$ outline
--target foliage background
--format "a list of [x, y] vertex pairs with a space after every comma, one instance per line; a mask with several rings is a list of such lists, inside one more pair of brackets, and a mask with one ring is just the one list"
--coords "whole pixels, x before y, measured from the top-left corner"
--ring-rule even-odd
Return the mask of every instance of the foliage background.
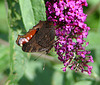
[[[69, 69], [68, 68], [66, 72], [63, 72], [61, 68], [63, 65], [57, 60], [57, 56], [54, 51], [54, 49], [52, 49], [48, 56], [47, 54], [46, 56], [42, 53], [36, 53], [32, 54], [24, 53], [19, 46], [17, 46], [15, 42], [18, 35], [19, 34], [24, 34], [36, 24], [37, 24], [39, 20], [46, 20], [45, 7], [45, 2], [42, 0], [0, 0], [0, 85], [46, 85], [86, 85], [84, 84], [91, 85], [100, 85], [100, 1], [98, 0], [87, 0], [87, 1], [89, 5], [88, 7], [84, 7], [84, 12], [88, 14], [87, 21], [87, 25], [90, 26], [91, 30], [89, 32], [88, 39], [87, 37], [86, 41], [89, 41], [89, 45], [86, 49], [91, 50], [91, 53], [94, 59], [94, 63], [88, 63], [93, 66], [92, 75], [90, 76], [86, 74], [83, 74], [79, 72], [75, 73], [76, 72], [72, 71]], [[38, 58], [35, 62], [34, 58], [35, 59]], [[40, 56], [40, 58], [37, 57]], [[44, 71], [43, 69], [44, 67]]]

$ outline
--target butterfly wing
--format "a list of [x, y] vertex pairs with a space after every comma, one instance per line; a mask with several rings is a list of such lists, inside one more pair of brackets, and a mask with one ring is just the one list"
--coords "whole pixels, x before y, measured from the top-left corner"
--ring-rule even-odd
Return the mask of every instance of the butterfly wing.
[[45, 21], [43, 24], [43, 25], [36, 35], [35, 37], [36, 41], [40, 46], [45, 47], [43, 48], [49, 47], [54, 43], [55, 33], [55, 31], [53, 23], [49, 21]]
[[[16, 41], [16, 42], [18, 45], [22, 44], [21, 47], [22, 45], [22, 50], [25, 52], [36, 52], [47, 51], [48, 52], [53, 46], [55, 34], [54, 27], [52, 23], [47, 21], [40, 21], [39, 24], [38, 24], [35, 26], [30, 30], [29, 31], [29, 32], [24, 35], [21, 36], [19, 35]], [[40, 29], [39, 30], [35, 32], [31, 38], [29, 36], [30, 36], [31, 33], [32, 35], [32, 31], [33, 33], [36, 29]], [[30, 40], [26, 40], [28, 36], [30, 38], [28, 39]], [[19, 42], [22, 41], [24, 42]]]

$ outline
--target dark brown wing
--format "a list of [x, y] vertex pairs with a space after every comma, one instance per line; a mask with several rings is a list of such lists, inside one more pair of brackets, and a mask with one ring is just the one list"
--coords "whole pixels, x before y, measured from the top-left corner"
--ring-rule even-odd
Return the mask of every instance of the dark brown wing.
[[55, 31], [53, 23], [49, 21], [45, 21], [43, 24], [43, 25], [36, 35], [35, 37], [36, 41], [40, 46], [45, 47], [43, 48], [49, 47], [54, 43], [55, 33]]
[[39, 52], [44, 51], [48, 52], [53, 46], [54, 41], [55, 33], [54, 27], [52, 22], [44, 21], [40, 21], [39, 24], [38, 24], [32, 28], [35, 29], [39, 28], [38, 32], [30, 39], [27, 43], [23, 44], [22, 49], [24, 52]]
[[31, 40], [30, 38], [30, 41], [24, 44], [23, 45], [22, 50], [26, 52], [38, 52], [41, 47], [42, 46], [40, 46], [36, 43], [35, 36], [35, 34], [32, 38]]
[[48, 54], [48, 52], [53, 46], [53, 42], [52, 45], [46, 46], [48, 47], [43, 47], [39, 45], [36, 41], [35, 36], [37, 35], [34, 35], [30, 41], [24, 44], [23, 43], [22, 50], [25, 52], [37, 52], [46, 51]]

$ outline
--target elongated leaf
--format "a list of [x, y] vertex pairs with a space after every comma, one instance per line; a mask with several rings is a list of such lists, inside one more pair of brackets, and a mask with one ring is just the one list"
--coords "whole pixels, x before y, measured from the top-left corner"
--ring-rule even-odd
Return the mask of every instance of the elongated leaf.
[[[39, 4], [40, 6], [37, 10], [33, 9], [34, 8], [37, 6], [33, 7], [31, 6], [35, 6], [33, 5], [37, 3], [37, 2], [33, 2], [36, 0], [31, 1], [29, 0], [18, 0], [20, 1], [7, 0], [8, 6], [8, 19], [10, 28], [9, 29], [10, 37], [9, 35], [10, 47], [10, 74], [7, 82], [5, 83], [8, 85], [13, 85], [11, 84], [17, 85], [17, 83], [24, 74], [26, 66], [28, 60], [28, 56], [31, 56], [27, 54], [28, 53], [23, 52], [19, 46], [17, 46], [15, 41], [16, 41], [18, 34], [21, 34], [21, 32], [25, 32], [26, 29], [27, 31], [33, 27], [35, 25], [36, 21], [43, 20], [45, 20], [45, 13], [42, 13], [45, 12], [45, 8], [44, 8], [45, 6], [43, 2], [43, 0], [37, 0]], [[34, 17], [38, 16], [36, 15], [33, 13], [35, 12], [40, 15], [37, 15], [40, 16], [38, 19], [34, 18]], [[40, 11], [43, 7], [43, 10], [41, 11], [42, 17], [43, 18], [40, 18], [41, 16], [38, 12], [40, 12]], [[40, 5], [41, 4], [42, 1], [42, 5]]]
[[42, 21], [46, 20], [46, 14], [45, 10], [46, 12], [44, 0], [31, 0], [32, 7], [34, 14], [35, 17], [34, 17], [36, 25], [41, 19]]
[[22, 18], [27, 31], [33, 27], [35, 25], [41, 20], [46, 20], [45, 6], [44, 1], [42, 0], [19, 0], [20, 8], [21, 8]]
[[35, 23], [34, 14], [32, 8], [32, 6], [30, 0], [19, 0], [20, 10], [21, 8], [22, 17], [24, 24], [27, 30], [27, 31], [31, 28], [32, 28], [33, 25], [34, 27]]

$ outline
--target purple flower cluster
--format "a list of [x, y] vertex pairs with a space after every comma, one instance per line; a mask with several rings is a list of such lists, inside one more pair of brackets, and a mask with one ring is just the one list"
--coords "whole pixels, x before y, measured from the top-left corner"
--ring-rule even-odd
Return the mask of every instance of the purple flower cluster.
[[88, 51], [84, 48], [90, 44], [83, 39], [86, 38], [87, 38], [88, 32], [91, 29], [84, 23], [86, 19], [86, 17], [87, 15], [83, 13], [83, 6], [87, 6], [88, 5], [86, 1], [87, 0], [49, 0], [51, 1], [47, 1], [46, 4], [47, 9], [46, 13], [49, 21], [53, 21], [55, 26], [57, 26], [55, 30], [56, 34], [56, 36], [55, 49], [58, 55], [59, 55], [58, 59], [62, 62], [63, 62], [64, 66], [63, 71], [66, 71], [66, 67], [69, 66], [71, 70], [75, 69], [75, 71], [81, 70], [79, 71], [83, 72], [88, 72], [89, 76], [91, 74], [92, 66], [87, 65], [88, 62], [94, 62], [92, 56], [90, 55], [90, 51]]

